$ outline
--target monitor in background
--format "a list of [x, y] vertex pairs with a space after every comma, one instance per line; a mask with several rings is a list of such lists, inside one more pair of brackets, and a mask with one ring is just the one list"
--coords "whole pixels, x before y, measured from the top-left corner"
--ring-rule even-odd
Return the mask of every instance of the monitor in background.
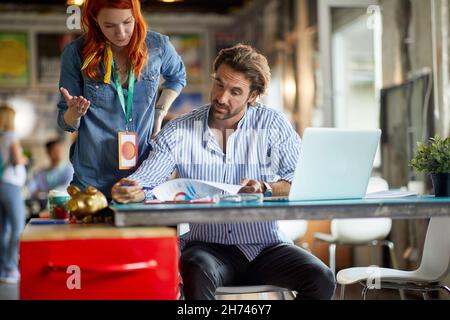
[[382, 89], [380, 95], [380, 125], [383, 132], [381, 143], [382, 165], [382, 176], [388, 181], [390, 186], [396, 188], [404, 186], [411, 180], [422, 180], [422, 176], [416, 172], [409, 166], [409, 162], [415, 153], [417, 146], [416, 141], [426, 142], [428, 138], [434, 135], [432, 80], [431, 73], [424, 72], [413, 77], [408, 81], [398, 85], [387, 87]]

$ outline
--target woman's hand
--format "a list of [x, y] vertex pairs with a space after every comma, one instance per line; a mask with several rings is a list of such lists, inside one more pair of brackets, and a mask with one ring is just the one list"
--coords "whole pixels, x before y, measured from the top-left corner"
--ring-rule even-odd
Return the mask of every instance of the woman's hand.
[[163, 109], [155, 108], [154, 118], [153, 131], [151, 138], [153, 139], [158, 133], [161, 129], [162, 123], [167, 113], [168, 112]]
[[145, 194], [143, 190], [142, 186], [140, 186], [138, 182], [124, 178], [120, 180], [115, 184], [114, 184], [111, 190], [111, 195], [113, 200], [119, 203], [123, 203], [124, 204], [132, 202], [141, 202], [145, 200]]
[[171, 89], [162, 89], [162, 92], [156, 104], [155, 109], [154, 119], [153, 130], [151, 138], [153, 139], [158, 133], [161, 129], [162, 123], [164, 119], [167, 114], [170, 107], [178, 96], [180, 94], [176, 91]]
[[64, 119], [66, 123], [72, 126], [75, 126], [82, 116], [86, 114], [88, 110], [90, 105], [90, 101], [86, 99], [82, 96], [71, 96], [67, 89], [60, 87], [60, 91], [63, 95], [68, 107], [68, 108], [64, 115]]

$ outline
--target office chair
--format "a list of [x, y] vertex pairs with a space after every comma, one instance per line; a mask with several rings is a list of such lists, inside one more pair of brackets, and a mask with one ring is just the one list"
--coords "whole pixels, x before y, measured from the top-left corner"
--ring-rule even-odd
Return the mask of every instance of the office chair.
[[344, 269], [338, 272], [337, 277], [337, 281], [341, 286], [341, 299], [344, 299], [345, 291], [345, 286], [351, 284], [358, 282], [363, 286], [362, 295], [362, 299], [365, 300], [367, 296], [367, 291], [371, 289], [383, 288], [421, 291], [424, 299], [428, 299], [428, 291], [445, 290], [450, 296], [450, 287], [439, 284], [439, 281], [446, 277], [450, 271], [450, 217], [446, 217], [433, 217], [430, 219], [425, 239], [423, 254], [419, 268], [413, 271], [404, 271], [396, 269], [388, 268], [358, 267]]
[[[276, 293], [281, 300], [291, 300], [295, 298], [295, 294], [291, 290], [277, 286], [267, 285], [251, 285], [247, 286], [224, 286], [216, 288], [216, 296], [250, 294], [258, 294], [259, 299], [264, 300], [268, 299], [268, 293]], [[278, 222], [280, 230], [289, 238], [294, 241], [304, 236], [307, 229], [307, 220], [283, 220]], [[182, 224], [178, 225], [178, 234], [181, 235], [189, 231], [189, 224]]]

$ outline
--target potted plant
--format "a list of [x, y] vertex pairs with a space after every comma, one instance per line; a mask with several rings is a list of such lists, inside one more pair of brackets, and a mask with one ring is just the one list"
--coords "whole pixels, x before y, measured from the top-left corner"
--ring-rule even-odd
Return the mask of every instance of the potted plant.
[[439, 136], [435, 136], [434, 138], [430, 138], [427, 144], [419, 142], [417, 152], [415, 156], [411, 161], [411, 164], [417, 171], [424, 172], [431, 174], [434, 189], [436, 197], [450, 196], [450, 136], [444, 139]]

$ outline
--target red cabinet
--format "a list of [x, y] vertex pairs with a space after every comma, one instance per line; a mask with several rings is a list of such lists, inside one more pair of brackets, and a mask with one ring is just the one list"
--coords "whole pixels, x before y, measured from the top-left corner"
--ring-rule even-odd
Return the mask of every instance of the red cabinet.
[[20, 299], [178, 299], [178, 247], [175, 229], [168, 228], [118, 228], [107, 225], [27, 225], [20, 241], [20, 269], [21, 273], [20, 292]]

